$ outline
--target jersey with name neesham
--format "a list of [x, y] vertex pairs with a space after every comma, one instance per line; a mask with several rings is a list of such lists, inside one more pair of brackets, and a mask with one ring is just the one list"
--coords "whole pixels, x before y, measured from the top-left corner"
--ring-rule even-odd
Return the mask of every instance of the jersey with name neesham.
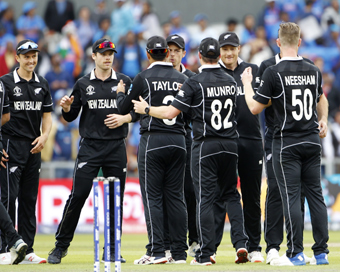
[[317, 115], [316, 110], [316, 105], [320, 97], [323, 93], [321, 85], [322, 78], [320, 70], [314, 65], [306, 61], [300, 56], [295, 58], [282, 58], [279, 63], [266, 69], [264, 73], [259, 87], [255, 94], [254, 99], [263, 104], [267, 104], [270, 99], [272, 100], [272, 105], [274, 112], [274, 137], [294, 136], [297, 137], [308, 135], [319, 132]]
[[[179, 91], [179, 84], [183, 84], [187, 77], [175, 69], [173, 67], [171, 63], [157, 61], [153, 63], [144, 71], [138, 74], [133, 80], [132, 85], [127, 94], [119, 93], [117, 97], [119, 110], [124, 114], [130, 111], [133, 107], [131, 100], [139, 100], [139, 96], [141, 96], [152, 106], [165, 106], [170, 104]], [[140, 133], [148, 132], [163, 132], [176, 133], [185, 135], [184, 122], [182, 112], [178, 116], [172, 119], [160, 119], [147, 115], [141, 115], [140, 128]]]
[[117, 107], [116, 94], [117, 86], [120, 80], [122, 79], [125, 85], [126, 90], [130, 87], [131, 79], [127, 76], [123, 74], [115, 72], [113, 69], [110, 77], [103, 81], [99, 79], [95, 76], [95, 68], [90, 73], [84, 76], [77, 81], [73, 89], [71, 96], [73, 95], [74, 99], [70, 111], [66, 113], [62, 109], [62, 114], [66, 121], [71, 122], [76, 119], [81, 109], [82, 109], [79, 124], [79, 132], [81, 137], [84, 138], [102, 140], [110, 140], [126, 138], [128, 133], [128, 124], [124, 124], [121, 126], [114, 129], [110, 129], [103, 123], [109, 114], [120, 114]]
[[[5, 89], [3, 84], [0, 80], [0, 120], [2, 120], [2, 115], [9, 112], [9, 106], [7, 92], [6, 94]], [[1, 121], [0, 124], [0, 140], [2, 139], [1, 132]]]
[[[281, 58], [280, 59], [280, 54], [276, 54], [276, 55], [262, 62], [258, 70], [257, 74], [255, 78], [255, 84], [254, 91], [255, 91], [259, 88], [262, 76], [265, 70], [269, 67], [275, 65], [280, 62]], [[268, 132], [271, 136], [273, 134], [274, 128], [274, 112], [271, 106], [265, 109], [265, 119], [267, 130], [267, 134]], [[303, 57], [304, 60], [312, 64], [315, 64], [310, 60], [308, 59]], [[253, 81], [254, 83], [254, 78]]]
[[184, 112], [191, 110], [192, 125], [194, 140], [203, 140], [207, 137], [219, 137], [231, 139], [237, 139], [235, 116], [235, 110], [237, 91], [237, 85], [234, 79], [223, 71], [218, 64], [215, 65], [205, 65], [200, 67], [200, 73], [188, 79], [183, 85], [172, 103], [173, 106]]
[[[260, 127], [259, 115], [253, 115], [250, 111], [246, 103], [245, 98], [245, 94], [241, 77], [245, 69], [250, 66], [252, 70], [253, 77], [255, 77], [258, 69], [257, 65], [244, 62], [242, 59], [238, 58], [238, 63], [237, 67], [233, 70], [228, 69], [220, 59], [219, 62], [221, 69], [233, 77], [237, 84], [237, 96], [235, 114], [235, 118], [237, 125], [237, 131], [240, 138], [246, 138], [256, 140], [262, 140], [261, 134]], [[254, 80], [252, 84], [254, 88]]]
[[33, 73], [32, 79], [28, 81], [19, 77], [17, 69], [12, 72], [5, 75], [0, 78], [7, 93], [9, 104], [10, 120], [2, 128], [2, 134], [5, 135], [28, 139], [33, 140], [41, 135], [40, 129], [43, 113], [53, 111], [53, 105], [48, 83], [43, 77]]

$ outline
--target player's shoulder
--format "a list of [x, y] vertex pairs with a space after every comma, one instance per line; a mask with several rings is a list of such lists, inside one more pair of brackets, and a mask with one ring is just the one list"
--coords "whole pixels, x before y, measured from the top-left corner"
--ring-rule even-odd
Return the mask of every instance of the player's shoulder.
[[10, 82], [14, 81], [14, 77], [13, 72], [9, 72], [11, 73], [8, 73], [0, 77], [0, 80], [4, 82], [5, 82], [5, 83], [10, 81]]
[[305, 57], [302, 57], [304, 61], [308, 62], [309, 63], [314, 65], [314, 62], [311, 60]]
[[190, 78], [191, 77], [195, 75], [196, 75], [196, 73], [190, 70], [186, 69], [184, 73], [182, 74], [184, 74], [188, 77]]
[[124, 82], [131, 82], [131, 78], [128, 76], [124, 74], [119, 72], [115, 72], [116, 74], [116, 75], [118, 82], [121, 78]]

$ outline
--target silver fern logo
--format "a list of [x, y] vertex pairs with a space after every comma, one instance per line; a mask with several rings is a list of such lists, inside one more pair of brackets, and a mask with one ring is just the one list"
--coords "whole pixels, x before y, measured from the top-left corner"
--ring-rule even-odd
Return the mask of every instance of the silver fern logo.
[[78, 164], [78, 169], [80, 169], [87, 164], [87, 162], [83, 162]]

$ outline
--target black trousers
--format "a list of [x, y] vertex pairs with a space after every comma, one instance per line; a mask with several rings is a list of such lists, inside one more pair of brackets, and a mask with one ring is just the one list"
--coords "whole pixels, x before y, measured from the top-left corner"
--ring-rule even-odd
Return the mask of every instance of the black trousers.
[[286, 255], [290, 258], [303, 251], [303, 223], [301, 211], [301, 186], [303, 187], [308, 203], [310, 209], [314, 240], [315, 242], [312, 247], [315, 256], [321, 253], [328, 253], [327, 242], [329, 238], [328, 233], [328, 224], [327, 211], [322, 192], [320, 179], [321, 175], [321, 149], [320, 138], [316, 133], [302, 138], [292, 137], [274, 138], [272, 147], [273, 153], [273, 166], [275, 175], [278, 183], [283, 204], [287, 235], [287, 250]]
[[[246, 232], [249, 237], [249, 252], [256, 251], [261, 251], [260, 241], [261, 239], [261, 211], [260, 202], [262, 177], [263, 159], [263, 145], [261, 140], [256, 140], [241, 138], [237, 139], [238, 151], [238, 172], [240, 179], [242, 196], [245, 227]], [[215, 215], [216, 238], [215, 249], [216, 251], [222, 239], [226, 213], [226, 208], [221, 201], [218, 200], [218, 190], [217, 193], [214, 207]]]
[[165, 207], [168, 218], [169, 235], [170, 239], [172, 257], [176, 260], [181, 260], [186, 259], [186, 254], [187, 246], [186, 242], [187, 222], [186, 207], [184, 199], [184, 174], [186, 155], [185, 139], [183, 135], [178, 134], [152, 133], [145, 133], [141, 136], [138, 155], [139, 176], [149, 242], [146, 246], [147, 251], [146, 254], [150, 256], [162, 257], [165, 255], [164, 234], [164, 216], [163, 211]]
[[[1, 193], [1, 200], [8, 212], [14, 226], [16, 217], [17, 217], [18, 229], [19, 234], [28, 245], [27, 254], [32, 253], [33, 249], [34, 240], [36, 232], [36, 205], [39, 183], [39, 176], [41, 164], [41, 154], [31, 154], [30, 151], [32, 148], [32, 140], [17, 140], [9, 139], [4, 135], [3, 140], [4, 148], [9, 156], [9, 160], [6, 164], [7, 169], [3, 169], [0, 171]], [[2, 244], [1, 251], [2, 253], [9, 250], [6, 240], [2, 234]], [[18, 206], [17, 210], [15, 203], [18, 199]]]
[[240, 201], [240, 196], [236, 188], [237, 184], [237, 144], [235, 140], [219, 139], [215, 138], [200, 142], [194, 140], [192, 151], [192, 175], [193, 179], [197, 204], [197, 225], [200, 244], [200, 248], [196, 253], [196, 260], [200, 262], [210, 262], [210, 256], [215, 253], [216, 234], [215, 236], [215, 223], [214, 204], [216, 196], [216, 192], [219, 191], [218, 199], [223, 202], [228, 211], [231, 226], [231, 230], [230, 234], [233, 245], [236, 249], [243, 247], [247, 248], [248, 239], [244, 226], [243, 213]]
[[[85, 202], [88, 197], [93, 185], [93, 180], [98, 174], [100, 168], [102, 168], [104, 177], [114, 176], [120, 178], [121, 208], [121, 221], [123, 216], [123, 199], [125, 187], [126, 173], [126, 165], [127, 161], [125, 139], [102, 141], [104, 140], [82, 139], [81, 142], [75, 166], [72, 191], [65, 205], [63, 215], [55, 236], [56, 238], [55, 246], [65, 250], [69, 247], [72, 240], [79, 220], [80, 214]], [[110, 183], [110, 222], [114, 222], [114, 185]], [[111, 254], [114, 254], [115, 246], [114, 240], [115, 235], [114, 228], [110, 227], [111, 249]]]
[[11, 248], [19, 238], [20, 240], [21, 238], [20, 234], [19, 236], [18, 234], [14, 228], [12, 221], [9, 216], [2, 202], [0, 202], [0, 229], [1, 231], [4, 235], [6, 237], [8, 248]]

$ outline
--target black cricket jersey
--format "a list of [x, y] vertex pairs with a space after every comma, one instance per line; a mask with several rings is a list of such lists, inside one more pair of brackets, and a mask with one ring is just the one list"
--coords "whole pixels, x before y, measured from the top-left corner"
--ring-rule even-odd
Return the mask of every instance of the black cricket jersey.
[[[4, 86], [2, 82], [0, 80], [0, 122], [2, 119], [2, 117], [3, 113], [7, 113], [9, 112], [9, 108], [8, 97], [6, 94]], [[0, 140], [2, 139], [1, 135], [1, 121], [0, 123]]]
[[[275, 65], [280, 62], [281, 58], [280, 59], [280, 54], [276, 54], [276, 55], [262, 62], [258, 70], [257, 74], [255, 78], [255, 83], [254, 92], [258, 89], [260, 85], [261, 79], [265, 70], [269, 67]], [[266, 125], [271, 134], [272, 133], [274, 129], [274, 112], [271, 106], [265, 109], [265, 117]], [[314, 64], [312, 61], [307, 58], [302, 57], [304, 60], [312, 64]]]
[[110, 140], [126, 138], [128, 133], [128, 124], [124, 124], [121, 126], [114, 129], [109, 129], [104, 123], [105, 118], [106, 120], [108, 114], [119, 114], [116, 98], [117, 96], [116, 92], [118, 83], [122, 79], [125, 85], [126, 91], [130, 86], [131, 80], [127, 75], [115, 72], [112, 68], [111, 76], [103, 81], [95, 76], [95, 68], [90, 73], [79, 79], [74, 86], [71, 96], [74, 95], [74, 101], [71, 105], [70, 111], [66, 113], [62, 110], [63, 117], [66, 121], [70, 122], [76, 119], [81, 109], [82, 109], [79, 124], [79, 131], [82, 138], [102, 140]]
[[48, 83], [44, 77], [38, 75], [34, 72], [31, 80], [27, 81], [19, 76], [16, 69], [12, 72], [5, 75], [0, 78], [3, 84], [7, 94], [9, 103], [9, 107], [4, 107], [4, 112], [10, 112], [10, 121], [5, 124], [2, 128], [2, 134], [23, 139], [28, 139], [33, 140], [41, 135], [40, 129], [41, 125], [42, 116], [44, 112], [53, 112], [53, 105]]
[[207, 137], [237, 138], [235, 116], [235, 109], [237, 90], [237, 85], [235, 80], [224, 72], [223, 71], [218, 64], [214, 65], [204, 65], [199, 68], [200, 73], [188, 79], [183, 85], [172, 103], [173, 106], [184, 112], [191, 110], [191, 114], [194, 140], [202, 140]]
[[322, 78], [320, 70], [314, 65], [306, 61], [302, 57], [288, 58], [286, 57], [281, 59], [279, 63], [266, 69], [262, 77], [260, 85], [254, 96], [255, 100], [263, 104], [267, 104], [271, 98], [274, 112], [274, 137], [293, 136], [303, 136], [319, 132], [317, 115], [316, 110], [316, 105], [320, 97], [323, 93], [321, 85]]
[[[179, 84], [183, 84], [188, 77], [174, 69], [172, 64], [166, 62], [158, 61], [153, 63], [145, 70], [140, 73], [135, 77], [129, 90], [126, 95], [122, 93], [117, 93], [117, 98], [119, 111], [123, 114], [129, 112], [133, 107], [132, 99], [139, 100], [139, 96], [141, 96], [152, 106], [164, 106], [169, 105], [177, 94], [179, 90], [178, 88]], [[181, 112], [178, 116], [170, 120], [166, 119], [160, 119], [147, 115], [141, 115], [140, 128], [140, 133], [149, 132], [165, 132], [176, 133], [185, 135], [183, 114]]]
[[[253, 115], [250, 111], [246, 103], [245, 98], [245, 94], [242, 81], [241, 76], [246, 68], [250, 66], [252, 69], [253, 78], [255, 76], [258, 70], [257, 65], [249, 63], [244, 62], [242, 59], [238, 58], [238, 63], [237, 67], [233, 70], [228, 69], [224, 64], [222, 60], [219, 60], [219, 63], [223, 71], [227, 72], [231, 76], [233, 77], [237, 84], [237, 96], [235, 114], [235, 118], [237, 125], [237, 131], [240, 138], [245, 138], [257, 140], [262, 140], [261, 134], [260, 127], [259, 115]], [[252, 84], [254, 88], [254, 80]]]
[[191, 71], [191, 70], [186, 69], [184, 65], [182, 63], [180, 64], [181, 68], [181, 73], [182, 73], [188, 77], [189, 78], [195, 75], [196, 75], [196, 73]]

